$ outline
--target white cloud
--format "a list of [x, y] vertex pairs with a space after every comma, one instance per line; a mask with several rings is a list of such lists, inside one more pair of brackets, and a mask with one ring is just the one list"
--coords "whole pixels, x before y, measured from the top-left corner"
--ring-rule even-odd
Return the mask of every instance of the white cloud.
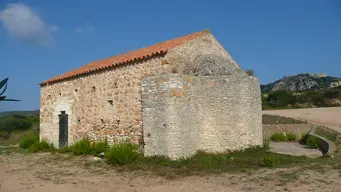
[[84, 33], [91, 34], [95, 33], [95, 28], [92, 24], [92, 23], [87, 22], [83, 24], [84, 25], [78, 26], [75, 28], [75, 31], [78, 33]]
[[37, 44], [41, 46], [45, 46], [50, 47], [55, 45], [55, 39], [51, 36], [50, 31], [55, 32], [59, 30], [59, 27], [54, 25], [50, 25], [44, 22], [38, 13], [34, 12], [29, 6], [19, 3], [20, 4], [8, 4], [4, 10], [0, 10], [0, 20], [7, 31], [13, 36], [17, 37], [26, 42], [31, 43]]

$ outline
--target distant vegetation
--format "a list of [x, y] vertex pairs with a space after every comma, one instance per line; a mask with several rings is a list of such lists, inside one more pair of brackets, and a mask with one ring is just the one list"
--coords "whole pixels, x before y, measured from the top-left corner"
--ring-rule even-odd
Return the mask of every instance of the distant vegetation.
[[39, 116], [37, 115], [26, 116], [22, 115], [12, 115], [8, 116], [4, 116], [0, 117], [0, 141], [9, 140], [11, 136], [12, 137], [14, 143], [15, 142], [19, 140], [21, 136], [26, 136], [27, 134], [32, 135], [38, 135], [39, 131]]
[[26, 111], [12, 111], [0, 112], [0, 117], [5, 116], [19, 115], [26, 116], [39, 116], [40, 112], [39, 114], [39, 108], [38, 110]]
[[298, 108], [322, 107], [332, 107], [341, 106], [341, 86], [337, 87], [330, 88], [323, 90], [317, 90], [299, 91], [293, 92], [281, 90], [277, 91], [269, 92], [262, 92], [262, 109], [275, 109]]

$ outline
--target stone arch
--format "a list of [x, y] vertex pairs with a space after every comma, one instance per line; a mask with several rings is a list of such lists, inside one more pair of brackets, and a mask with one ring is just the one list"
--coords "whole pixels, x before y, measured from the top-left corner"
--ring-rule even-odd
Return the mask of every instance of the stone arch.
[[186, 65], [184, 72], [184, 74], [188, 75], [197, 76], [211, 76], [232, 75], [239, 74], [243, 71], [240, 68], [226, 58], [224, 57], [212, 54], [205, 54], [197, 57], [192, 63], [193, 64]]

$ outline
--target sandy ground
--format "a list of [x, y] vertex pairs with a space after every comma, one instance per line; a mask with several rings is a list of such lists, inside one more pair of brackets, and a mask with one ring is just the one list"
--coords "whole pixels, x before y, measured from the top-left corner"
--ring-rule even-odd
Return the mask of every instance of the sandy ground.
[[217, 191], [231, 192], [246, 191], [297, 191], [302, 192], [311, 191], [341, 192], [341, 177], [337, 171], [328, 171], [316, 172], [309, 170], [292, 168], [280, 169], [264, 169], [245, 173], [235, 174], [210, 174], [173, 178], [172, 179], [149, 172], [143, 171], [123, 172], [102, 162], [94, 162], [84, 157], [44, 154], [41, 153], [37, 154], [25, 155], [18, 153], [14, 153], [10, 155], [0, 155], [0, 176], [1, 192], [15, 192], [19, 191], [36, 192], [88, 192], [92, 191], [107, 192], [121, 192], [125, 191], [129, 192], [142, 191], [149, 192], [194, 191], [198, 192]]
[[[254, 192], [273, 191], [291, 191], [304, 192], [308, 191], [325, 192], [341, 192], [341, 172], [334, 170], [310, 170], [297, 168], [265, 169], [250, 171], [243, 173], [204, 174], [192, 176], [182, 177], [175, 175], [170, 176], [166, 173], [161, 171], [162, 175], [150, 172], [143, 171], [123, 172], [114, 167], [107, 165], [103, 162], [95, 162], [88, 158], [54, 154], [43, 153], [26, 155], [18, 153], [0, 153], [0, 192], [15, 192], [19, 191], [36, 192], [98, 192], [138, 192], [142, 191], [155, 192], [192, 191], [201, 192], [214, 191], [235, 192], [250, 191]], [[313, 123], [322, 124], [341, 132], [341, 108], [320, 108], [317, 109], [281, 110], [277, 111], [264, 111], [265, 114], [272, 114], [307, 120]]]
[[263, 114], [276, 115], [287, 117], [289, 117], [301, 120], [306, 120], [311, 123], [323, 125], [330, 128], [335, 130], [341, 133], [341, 107], [335, 107], [331, 108], [315, 108], [301, 109], [279, 110], [269, 110], [263, 111]]

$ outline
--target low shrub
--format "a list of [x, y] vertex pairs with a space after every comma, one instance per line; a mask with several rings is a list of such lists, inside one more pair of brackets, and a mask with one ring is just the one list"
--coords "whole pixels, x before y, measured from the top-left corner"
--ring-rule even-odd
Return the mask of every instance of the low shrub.
[[287, 140], [290, 141], [295, 141], [296, 139], [296, 135], [291, 133], [288, 133], [287, 136]]
[[75, 155], [97, 155], [101, 153], [102, 152], [106, 152], [108, 148], [108, 146], [107, 141], [95, 142], [91, 143], [91, 142], [89, 139], [85, 138], [76, 142], [71, 146], [58, 149], [59, 152], [63, 153], [67, 152], [71, 152]]
[[275, 133], [269, 138], [273, 141], [279, 142], [283, 141], [286, 141], [287, 139], [287, 134], [284, 132], [278, 132], [276, 133]]
[[317, 137], [313, 136], [309, 136], [309, 138], [308, 138], [306, 143], [310, 148], [317, 149], [319, 148], [319, 139]]
[[41, 151], [43, 152], [52, 151], [55, 149], [52, 143], [49, 143], [45, 140], [40, 141], [42, 142], [37, 141], [31, 145], [28, 149], [28, 153], [29, 152], [33, 153]]
[[108, 163], [113, 164], [126, 164], [133, 163], [137, 158], [139, 154], [138, 150], [138, 146], [133, 144], [129, 142], [123, 142], [121, 143], [115, 144], [108, 149], [105, 154], [105, 157]]
[[296, 139], [296, 135], [292, 133], [280, 132], [276, 132], [278, 133], [275, 133], [269, 138], [273, 141], [279, 142], [288, 141], [295, 141]]
[[31, 147], [31, 145], [32, 145], [37, 142], [39, 142], [39, 136], [37, 135], [28, 135], [30, 136], [25, 136], [20, 140], [19, 145], [20, 148], [27, 149]]
[[105, 142], [95, 142], [91, 144], [91, 150], [93, 155], [97, 155], [103, 152], [106, 152], [108, 148], [108, 146], [107, 141], [103, 141]]
[[33, 124], [24, 119], [15, 117], [16, 116], [5, 116], [0, 118], [0, 131], [5, 131], [10, 133], [11, 132], [17, 130], [17, 131], [19, 130], [21, 131], [28, 130], [32, 125]]
[[80, 140], [76, 142], [71, 146], [70, 147], [71, 152], [75, 155], [81, 155], [92, 154], [91, 145], [90, 140], [88, 139], [84, 139]]

